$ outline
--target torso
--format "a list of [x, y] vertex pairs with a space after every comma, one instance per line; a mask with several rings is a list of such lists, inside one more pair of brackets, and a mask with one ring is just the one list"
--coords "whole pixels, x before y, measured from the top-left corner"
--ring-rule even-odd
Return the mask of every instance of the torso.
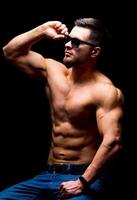
[[67, 69], [63, 70], [62, 66], [60, 67], [53, 66], [49, 69], [48, 74], [48, 84], [46, 89], [48, 95], [51, 108], [52, 120], [52, 141], [48, 161], [50, 163], [90, 163], [92, 160], [97, 150], [101, 140], [101, 136], [98, 131], [97, 127], [96, 116], [96, 112], [97, 104], [95, 96], [95, 91], [96, 83], [91, 83], [90, 81], [80, 84], [75, 84], [70, 80], [68, 76]]

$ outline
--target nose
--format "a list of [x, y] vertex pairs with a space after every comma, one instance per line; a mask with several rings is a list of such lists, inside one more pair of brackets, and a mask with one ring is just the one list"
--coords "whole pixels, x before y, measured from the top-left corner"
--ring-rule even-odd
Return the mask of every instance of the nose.
[[65, 44], [65, 47], [67, 48], [69, 48], [67, 47], [72, 48], [72, 44], [71, 41], [67, 41]]

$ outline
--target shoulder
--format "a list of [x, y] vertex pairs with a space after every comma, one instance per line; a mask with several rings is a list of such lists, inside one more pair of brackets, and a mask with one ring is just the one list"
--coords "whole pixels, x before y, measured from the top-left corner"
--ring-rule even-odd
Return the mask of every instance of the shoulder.
[[51, 71], [60, 71], [60, 70], [65, 72], [66, 70], [66, 68], [64, 64], [56, 60], [50, 58], [46, 58], [45, 60], [45, 64], [46, 70], [50, 72]]
[[101, 73], [98, 73], [96, 77], [95, 88], [95, 100], [97, 104], [97, 106], [102, 107], [102, 106], [107, 108], [112, 107], [110, 108], [117, 106], [115, 105], [119, 105], [122, 106], [124, 102], [124, 97], [122, 92], [120, 88], [116, 87], [110, 79], [105, 75]]
[[45, 61], [46, 65], [50, 67], [54, 66], [52, 65], [57, 66], [63, 69], [64, 67], [65, 69], [65, 65], [62, 63], [54, 59], [48, 58], [46, 58]]
[[98, 91], [96, 102], [97, 110], [96, 109], [97, 113], [98, 119], [107, 119], [108, 122], [111, 119], [115, 120], [122, 119], [124, 112], [123, 108], [124, 104], [124, 97], [122, 91], [118, 88], [116, 87], [112, 84], [104, 83], [100, 83], [100, 85]]
[[120, 88], [116, 87], [109, 77], [108, 77], [102, 73], [100, 72], [98, 72], [96, 77], [95, 92], [95, 96], [98, 104], [101, 105], [108, 107], [110, 106], [112, 107], [116, 105], [117, 104], [122, 105], [124, 102], [124, 96]]
[[115, 86], [114, 87], [113, 83], [101, 82], [102, 83], [98, 83], [97, 87], [98, 89], [98, 93], [97, 97], [99, 105], [105, 107], [107, 109], [111, 108], [111, 109], [117, 106], [122, 106], [124, 103], [124, 96], [121, 90]]

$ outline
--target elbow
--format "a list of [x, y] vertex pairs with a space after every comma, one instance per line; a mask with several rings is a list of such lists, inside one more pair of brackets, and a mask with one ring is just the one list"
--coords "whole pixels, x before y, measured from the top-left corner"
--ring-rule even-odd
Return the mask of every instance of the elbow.
[[112, 139], [114, 140], [112, 140], [110, 145], [112, 148], [113, 153], [115, 154], [121, 151], [122, 149], [122, 142], [121, 137], [117, 136]]
[[12, 60], [10, 61], [14, 60], [15, 56], [13, 49], [9, 47], [8, 43], [7, 45], [5, 45], [2, 49], [4, 57], [8, 60]]
[[112, 154], [116, 154], [118, 152], [122, 150], [122, 140], [120, 136], [114, 136], [113, 138], [112, 136], [110, 140], [110, 138], [108, 139], [109, 138], [104, 138], [103, 142], [103, 146], [105, 146]]
[[10, 52], [9, 48], [6, 46], [8, 45], [5, 46], [2, 48], [3, 52], [5, 58], [9, 60], [12, 59], [12, 54]]

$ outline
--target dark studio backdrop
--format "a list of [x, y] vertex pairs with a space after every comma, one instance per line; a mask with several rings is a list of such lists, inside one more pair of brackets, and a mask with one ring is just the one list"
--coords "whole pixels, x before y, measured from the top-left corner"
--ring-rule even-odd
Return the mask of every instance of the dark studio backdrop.
[[[72, 2], [64, 2], [64, 5], [51, 3], [47, 6], [45, 1], [39, 0], [38, 2], [34, 2], [33, 5], [28, 5], [26, 1], [19, 2], [15, 4], [12, 2], [2, 4], [1, 9], [5, 12], [0, 14], [1, 28], [0, 34], [1, 34], [0, 48], [5, 45], [8, 41], [16, 35], [29, 30], [49, 20], [60, 20], [65, 23], [71, 28], [72, 23], [75, 18], [84, 17], [98, 17], [105, 23], [109, 30], [112, 38], [112, 47], [109, 53], [109, 59], [104, 61], [104, 66], [100, 69], [112, 79], [115, 84], [123, 91], [125, 98], [125, 115], [123, 123], [123, 136], [124, 150], [121, 167], [123, 172], [122, 177], [123, 181], [120, 182], [119, 193], [121, 197], [125, 196], [129, 193], [130, 179], [132, 177], [133, 171], [130, 169], [134, 150], [134, 141], [135, 137], [133, 113], [135, 112], [134, 107], [135, 97], [133, 98], [132, 86], [134, 85], [134, 73], [131, 62], [131, 52], [129, 51], [132, 38], [131, 30], [132, 22], [132, 17], [129, 4], [120, 6], [117, 2], [103, 3], [98, 2], [93, 4], [93, 1], [90, 1], [90, 8], [89, 3], [84, 1], [85, 5], [81, 4], [73, 6]], [[1, 50], [0, 61], [1, 71], [0, 75], [1, 87], [1, 104], [0, 155], [0, 190], [14, 183], [31, 177], [44, 169], [47, 158], [50, 142], [50, 132], [51, 128], [48, 102], [44, 91], [44, 87], [42, 82], [30, 79], [20, 72], [12, 65], [7, 62], [4, 58]], [[43, 40], [33, 47], [33, 48], [44, 55], [55, 57], [55, 59], [61, 60], [63, 53], [63, 44], [59, 42], [56, 45], [46, 40]]]

